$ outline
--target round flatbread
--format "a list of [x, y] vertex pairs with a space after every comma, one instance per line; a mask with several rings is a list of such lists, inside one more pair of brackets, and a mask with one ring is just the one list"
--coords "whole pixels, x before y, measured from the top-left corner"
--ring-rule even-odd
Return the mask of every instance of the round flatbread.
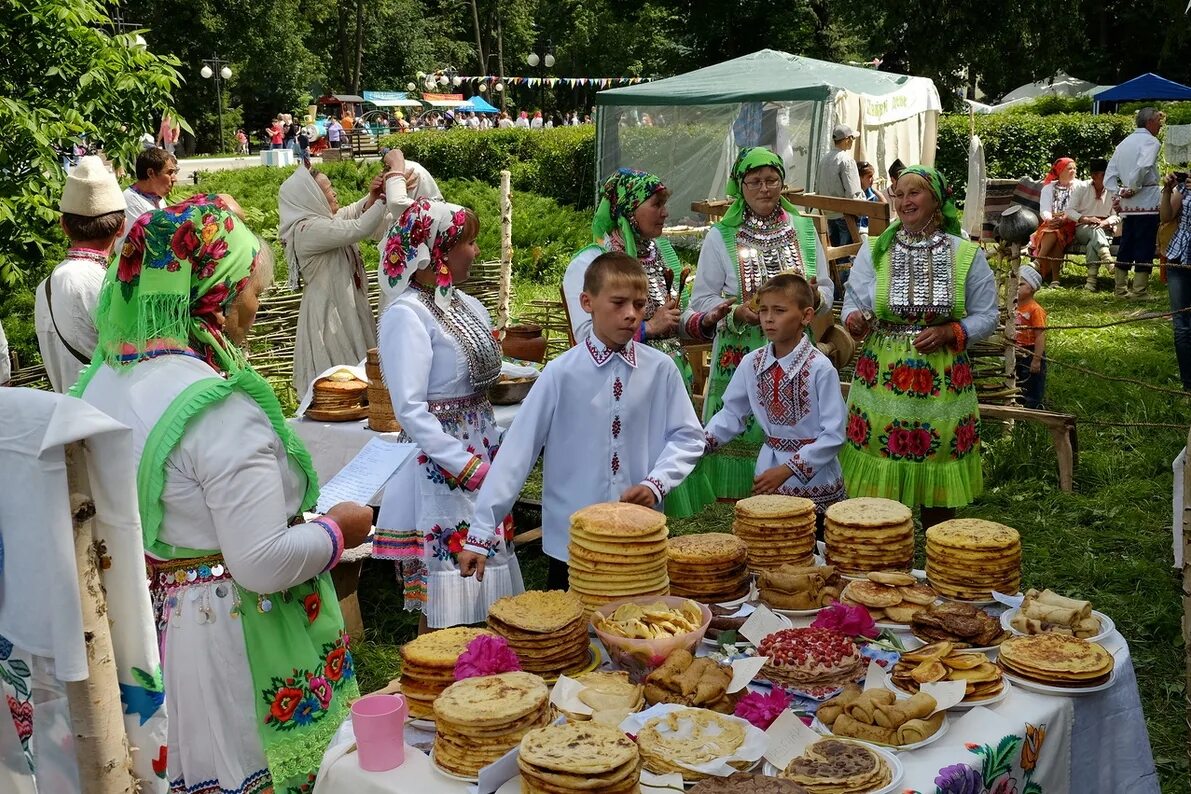
[[697, 564], [734, 563], [744, 559], [748, 550], [747, 544], [739, 538], [727, 533], [704, 533], [669, 538], [668, 557], [671, 562]]
[[436, 717], [455, 723], [477, 726], [498, 725], [530, 714], [541, 708], [549, 696], [549, 690], [540, 676], [522, 672], [510, 672], [496, 675], [465, 679], [448, 686], [433, 704]]
[[912, 521], [912, 511], [904, 505], [892, 500], [874, 497], [860, 497], [840, 501], [829, 506], [826, 511], [826, 519], [837, 524], [865, 528], [871, 528], [903, 524]]
[[737, 515], [755, 519], [790, 518], [809, 515], [815, 511], [815, 503], [808, 499], [795, 496], [771, 494], [748, 497], [740, 500], [735, 504], [735, 511]]
[[897, 588], [884, 585], [866, 579], [854, 581], [848, 584], [841, 595], [869, 607], [882, 608], [896, 606], [902, 602], [902, 597]]
[[571, 524], [592, 537], [627, 538], [647, 536], [666, 526], [666, 518], [663, 513], [635, 504], [620, 502], [595, 503], [576, 512], [571, 517]]
[[600, 774], [610, 772], [638, 759], [637, 745], [622, 732], [612, 727], [589, 723], [569, 723], [563, 725], [549, 726], [528, 732], [520, 742], [520, 759], [530, 766], [552, 771], [575, 774]]
[[1020, 535], [1015, 529], [995, 522], [968, 518], [970, 519], [954, 519], [937, 524], [927, 529], [926, 536], [928, 543], [961, 550], [1010, 549], [1020, 548]]
[[454, 627], [431, 632], [420, 636], [402, 646], [402, 657], [408, 664], [433, 668], [448, 668], [452, 670], [460, 654], [464, 652], [471, 641], [481, 635], [493, 636], [492, 632], [486, 629], [463, 627]]
[[489, 616], [504, 624], [524, 631], [545, 633], [556, 632], [582, 619], [582, 605], [572, 596], [560, 591], [527, 591], [520, 594], [497, 599], [489, 608]]

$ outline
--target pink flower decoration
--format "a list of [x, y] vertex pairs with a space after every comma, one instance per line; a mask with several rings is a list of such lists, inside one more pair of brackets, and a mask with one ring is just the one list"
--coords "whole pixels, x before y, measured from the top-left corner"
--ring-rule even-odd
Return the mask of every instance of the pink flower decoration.
[[783, 688], [775, 686], [768, 695], [757, 691], [749, 692], [737, 702], [734, 715], [746, 720], [760, 729], [765, 730], [773, 723], [790, 704], [791, 698]]
[[485, 676], [514, 671], [518, 671], [522, 669], [518, 658], [503, 637], [481, 635], [470, 642], [466, 651], [458, 657], [455, 667], [455, 680], [459, 681], [467, 678]]
[[820, 612], [812, 623], [812, 627], [832, 629], [851, 637], [860, 637], [877, 638], [879, 632], [871, 615], [865, 607], [859, 605], [853, 606], [840, 603], [834, 603]]

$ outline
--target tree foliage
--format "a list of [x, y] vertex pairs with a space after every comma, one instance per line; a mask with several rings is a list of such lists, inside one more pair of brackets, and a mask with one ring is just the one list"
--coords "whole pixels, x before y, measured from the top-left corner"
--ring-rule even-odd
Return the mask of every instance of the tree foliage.
[[99, 0], [2, 0], [0, 34], [0, 213], [0, 282], [11, 287], [22, 280], [23, 271], [56, 240], [57, 204], [65, 176], [58, 153], [59, 147], [72, 148], [75, 143], [103, 144], [106, 156], [118, 166], [129, 167], [139, 147], [139, 138], [171, 104], [171, 93], [179, 85], [178, 61], [136, 45], [134, 34], [111, 35], [105, 28], [109, 21]]

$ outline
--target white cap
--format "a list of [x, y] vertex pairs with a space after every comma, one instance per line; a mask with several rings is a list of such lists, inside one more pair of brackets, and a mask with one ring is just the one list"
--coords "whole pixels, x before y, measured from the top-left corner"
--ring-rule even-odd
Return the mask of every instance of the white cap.
[[834, 126], [832, 134], [833, 138], [833, 141], [837, 142], [849, 138], [855, 138], [855, 132], [847, 124], [839, 124]]
[[1029, 265], [1022, 265], [1019, 269], [1019, 278], [1028, 284], [1035, 290], [1039, 289], [1042, 283], [1042, 278], [1039, 272], [1033, 267]]
[[79, 163], [67, 177], [59, 206], [60, 212], [89, 217], [94, 217], [127, 209], [125, 198], [113, 173], [109, 170], [100, 157], [89, 155], [81, 158]]

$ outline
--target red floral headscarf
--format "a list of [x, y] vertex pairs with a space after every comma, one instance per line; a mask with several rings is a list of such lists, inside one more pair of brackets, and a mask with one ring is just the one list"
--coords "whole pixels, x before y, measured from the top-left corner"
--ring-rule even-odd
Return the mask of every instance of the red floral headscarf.
[[444, 310], [449, 306], [454, 288], [448, 264], [448, 253], [459, 240], [466, 225], [467, 211], [463, 206], [420, 198], [413, 203], [390, 229], [380, 246], [380, 269], [383, 286], [385, 278], [390, 292], [394, 298], [405, 290], [415, 271], [433, 266], [436, 276], [435, 302]]
[[1063, 172], [1069, 165], [1073, 165], [1075, 162], [1072, 158], [1064, 157], [1056, 160], [1044, 179], [1042, 184], [1048, 184], [1058, 180]]

